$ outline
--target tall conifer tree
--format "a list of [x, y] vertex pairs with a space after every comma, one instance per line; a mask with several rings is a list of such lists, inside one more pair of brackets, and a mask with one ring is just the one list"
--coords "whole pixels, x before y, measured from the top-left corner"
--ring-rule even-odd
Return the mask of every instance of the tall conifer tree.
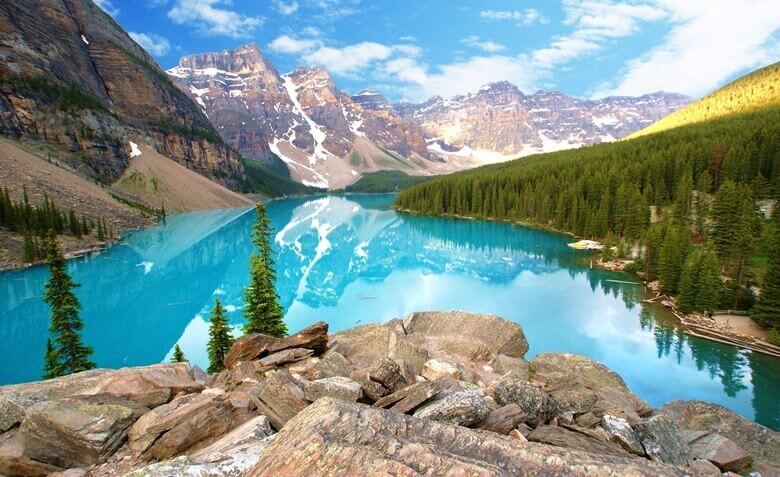
[[188, 362], [188, 361], [185, 356], [178, 343], [175, 346], [172, 357], [171, 362], [176, 363]]
[[208, 373], [215, 373], [224, 370], [224, 359], [233, 344], [234, 340], [230, 333], [230, 328], [222, 306], [220, 300], [216, 299], [215, 305], [212, 311], [210, 319], [209, 340], [207, 347], [209, 362]]

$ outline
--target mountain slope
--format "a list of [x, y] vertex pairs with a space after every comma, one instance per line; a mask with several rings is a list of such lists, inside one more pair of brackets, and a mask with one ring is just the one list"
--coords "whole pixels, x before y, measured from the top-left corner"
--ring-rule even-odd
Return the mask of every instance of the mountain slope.
[[[247, 157], [278, 170], [286, 168], [294, 179], [307, 185], [322, 187], [339, 187], [353, 182], [364, 172], [387, 168], [405, 168], [420, 172], [426, 168], [427, 150], [420, 130], [414, 123], [400, 117], [391, 110], [382, 111], [365, 108], [338, 88], [323, 68], [301, 68], [282, 76], [263, 55], [256, 44], [251, 43], [234, 49], [182, 57], [177, 67], [167, 70], [170, 77], [188, 94], [197, 101], [225, 140]], [[382, 148], [392, 151], [403, 159], [399, 165], [392, 152], [384, 152]]]
[[[780, 98], [766, 99], [765, 95], [752, 95], [731, 86], [726, 87], [730, 95], [750, 98], [742, 102], [742, 113], [724, 116], [629, 140], [568, 151], [563, 151], [476, 169], [433, 180], [402, 191], [395, 202], [398, 208], [423, 213], [481, 217], [534, 223], [568, 231], [581, 236], [604, 237], [610, 234], [637, 241], [649, 226], [649, 205], [667, 206], [679, 200], [689, 208], [694, 185], [707, 197], [727, 182], [749, 188], [754, 198], [776, 197], [780, 188]], [[695, 108], [707, 106], [706, 98], [694, 104]], [[752, 81], [738, 83], [752, 89]]]
[[635, 137], [667, 130], [681, 126], [746, 112], [759, 108], [780, 103], [780, 61], [755, 71], [732, 82], [699, 100], [628, 137]]

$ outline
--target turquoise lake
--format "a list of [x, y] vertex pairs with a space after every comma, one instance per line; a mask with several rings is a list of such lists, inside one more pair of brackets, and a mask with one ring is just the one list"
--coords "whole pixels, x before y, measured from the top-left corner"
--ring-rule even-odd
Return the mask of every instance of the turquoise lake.
[[[527, 359], [544, 352], [570, 352], [592, 357], [619, 373], [631, 389], [655, 407], [674, 399], [698, 399], [719, 403], [773, 429], [780, 430], [780, 360], [684, 335], [661, 310], [641, 304], [642, 286], [622, 283], [631, 277], [584, 267], [588, 253], [569, 249], [567, 236], [499, 223], [418, 217], [399, 214], [391, 210], [392, 195], [359, 196], [355, 195], [288, 199], [268, 202], [268, 209], [276, 234], [278, 289], [291, 333], [320, 319], [329, 323], [331, 332], [369, 322], [381, 322], [419, 310], [463, 310], [496, 314], [521, 324], [531, 347]], [[84, 321], [83, 340], [94, 349], [94, 359], [102, 368], [141, 365], [169, 360], [174, 345], [178, 343], [190, 361], [206, 369], [207, 316], [215, 298], [223, 300], [237, 333], [242, 323], [242, 292], [248, 280], [248, 259], [253, 250], [250, 229], [255, 220], [254, 208], [183, 214], [169, 217], [166, 224], [129, 235], [122, 242], [101, 253], [69, 261], [68, 270], [77, 283]], [[0, 348], [3, 356], [0, 385], [39, 379], [48, 325], [48, 307], [40, 301], [49, 270], [42, 266], [0, 274]]]

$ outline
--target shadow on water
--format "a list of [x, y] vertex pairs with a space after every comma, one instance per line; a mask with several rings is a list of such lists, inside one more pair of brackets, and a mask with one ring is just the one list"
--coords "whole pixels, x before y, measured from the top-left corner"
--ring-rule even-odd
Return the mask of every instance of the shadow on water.
[[[624, 283], [627, 276], [584, 267], [588, 254], [567, 247], [568, 236], [502, 223], [420, 217], [394, 213], [391, 195], [351, 195], [277, 200], [267, 204], [273, 227], [279, 277], [277, 288], [292, 331], [318, 320], [326, 320], [333, 331], [362, 323], [381, 321], [422, 309], [455, 309], [498, 314], [521, 324], [531, 346], [528, 358], [544, 352], [571, 352], [590, 356], [618, 372], [632, 389], [655, 407], [671, 399], [700, 399], [717, 402], [773, 428], [780, 428], [780, 404], [775, 395], [780, 383], [780, 360], [684, 335], [664, 311], [642, 304], [643, 287]], [[119, 245], [95, 256], [69, 261], [68, 270], [81, 286], [76, 292], [84, 307], [84, 341], [95, 348], [95, 359], [101, 367], [115, 367], [145, 364], [166, 360], [177, 342], [191, 361], [206, 367], [207, 317], [215, 297], [221, 299], [235, 328], [242, 324], [243, 287], [248, 281], [247, 262], [254, 249], [250, 236], [255, 214], [250, 208], [185, 214], [169, 217], [165, 225], [132, 234]], [[0, 384], [38, 379], [48, 324], [48, 308], [40, 301], [48, 271], [42, 267], [0, 274], [0, 348], [15, 358], [0, 367]]]

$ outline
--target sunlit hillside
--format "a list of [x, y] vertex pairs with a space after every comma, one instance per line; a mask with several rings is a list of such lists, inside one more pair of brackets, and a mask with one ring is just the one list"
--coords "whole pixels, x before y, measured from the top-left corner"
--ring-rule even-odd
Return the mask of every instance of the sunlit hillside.
[[662, 131], [685, 125], [713, 119], [734, 114], [738, 114], [769, 105], [780, 103], [780, 61], [753, 72], [734, 81], [699, 100], [651, 125], [629, 136], [631, 138]]

